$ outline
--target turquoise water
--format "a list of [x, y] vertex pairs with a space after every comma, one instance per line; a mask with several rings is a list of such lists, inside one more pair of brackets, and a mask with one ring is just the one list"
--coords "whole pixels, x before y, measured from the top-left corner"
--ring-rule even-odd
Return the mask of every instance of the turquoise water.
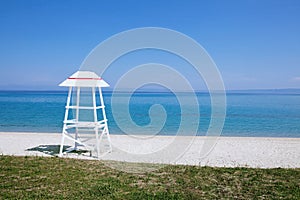
[[[248, 136], [271, 137], [300, 137], [300, 94], [279, 94], [273, 93], [269, 94], [257, 93], [227, 93], [227, 114], [222, 135], [225, 136]], [[0, 131], [57, 132], [61, 132], [67, 93], [62, 91], [56, 92], [32, 92], [0, 91]], [[167, 116], [166, 123], [159, 133], [163, 135], [173, 135], [178, 129], [180, 120], [190, 120], [197, 115], [191, 110], [182, 116], [179, 103], [173, 93], [136, 93], [131, 97], [129, 106], [130, 114], [133, 120], [137, 125], [144, 126], [150, 123], [148, 111], [152, 104], [161, 104], [165, 108]], [[205, 135], [209, 124], [211, 111], [210, 106], [210, 96], [206, 93], [197, 93], [201, 117], [200, 118], [200, 126], [198, 130], [198, 135]], [[106, 109], [111, 134], [122, 132], [116, 123], [111, 111], [111, 93], [105, 92], [104, 97]], [[126, 104], [119, 104], [120, 108]]]

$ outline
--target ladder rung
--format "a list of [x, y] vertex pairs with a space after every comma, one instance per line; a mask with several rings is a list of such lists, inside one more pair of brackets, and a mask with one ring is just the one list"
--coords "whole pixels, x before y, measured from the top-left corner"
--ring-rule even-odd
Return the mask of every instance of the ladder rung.
[[94, 107], [86, 106], [64, 106], [68, 109], [91, 109], [89, 110], [93, 109], [97, 108], [95, 109], [105, 108], [105, 106], [98, 106]]
[[94, 132], [95, 131], [94, 128], [88, 129], [83, 129], [81, 128], [77, 131], [82, 132], [80, 131], [84, 132], [85, 131], [90, 132]]
[[69, 123], [67, 124], [99, 124], [99, 125], [104, 123], [108, 120], [107, 119], [98, 121], [97, 122], [87, 121], [81, 121], [77, 122], [76, 119], [71, 119], [64, 121], [65, 124]]
[[67, 125], [67, 129], [74, 128], [79, 127], [77, 128], [84, 127], [89, 127], [94, 128], [98, 127], [98, 129], [103, 128], [107, 125], [103, 124], [100, 124], [102, 125], [96, 124], [97, 125], [93, 124], [74, 124], [72, 125]]

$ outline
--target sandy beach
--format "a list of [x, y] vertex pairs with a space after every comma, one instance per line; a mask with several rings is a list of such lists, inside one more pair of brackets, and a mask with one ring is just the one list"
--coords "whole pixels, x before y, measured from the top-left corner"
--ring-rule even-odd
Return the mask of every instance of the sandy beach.
[[[168, 146], [174, 140], [174, 136], [157, 136], [153, 137], [151, 142], [152, 146], [147, 148], [153, 148], [149, 152], [154, 152], [160, 148], [168, 149], [170, 154], [163, 154], [163, 153], [147, 155], [147, 151], [141, 152], [146, 149], [144, 144], [140, 145], [145, 148], [134, 147], [136, 153], [130, 149], [124, 149], [127, 147], [132, 147], [130, 139], [126, 136], [122, 135], [111, 135], [113, 151], [103, 156], [101, 160], [110, 160], [130, 162], [164, 163], [169, 164], [180, 164], [206, 166], [231, 167], [247, 167], [270, 168], [275, 168], [279, 167], [286, 168], [300, 168], [300, 138], [269, 138], [247, 137], [221, 137], [217, 138], [216, 142], [211, 151], [203, 158], [200, 154], [201, 146], [211, 138], [196, 136], [188, 148], [180, 146], [181, 141], [186, 145], [184, 138], [180, 138], [176, 144], [176, 149], [183, 149], [182, 154], [175, 158], [170, 158], [172, 151]], [[50, 147], [58, 147], [61, 140], [61, 134], [51, 133], [32, 133], [10, 132], [0, 132], [0, 154], [4, 155], [25, 156], [23, 155], [40, 156], [54, 156], [45, 148]], [[76, 156], [76, 158], [85, 159], [96, 159], [88, 156]], [[74, 155], [67, 155], [64, 157], [74, 157]], [[128, 146], [122, 146], [122, 144], [128, 144]], [[41, 151], [44, 147], [46, 151]]]

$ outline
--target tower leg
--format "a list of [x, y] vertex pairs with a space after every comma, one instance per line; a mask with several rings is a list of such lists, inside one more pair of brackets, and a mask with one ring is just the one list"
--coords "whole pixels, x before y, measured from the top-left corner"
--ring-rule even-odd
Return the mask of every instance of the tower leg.
[[102, 112], [103, 118], [105, 121], [105, 127], [103, 131], [105, 131], [104, 133], [107, 135], [107, 139], [109, 143], [109, 152], [113, 151], [112, 150], [112, 148], [110, 136], [108, 127], [106, 114], [105, 109], [103, 97], [101, 88], [99, 87], [98, 86], [100, 101], [100, 103], [102, 107]]
[[62, 136], [60, 148], [59, 155], [59, 157], [62, 157], [63, 155], [63, 148], [65, 137], [63, 132]]
[[[78, 124], [79, 118], [79, 114], [80, 98], [80, 87], [77, 88], [76, 104], [76, 121]], [[78, 140], [78, 127], [76, 127], [75, 134], [75, 141], [76, 139], [74, 149], [77, 150], [78, 144], [76, 141]]]
[[65, 135], [64, 135], [66, 131], [67, 125], [66, 127], [66, 122], [68, 119], [69, 109], [70, 101], [71, 97], [72, 87], [69, 87], [69, 90], [67, 100], [66, 110], [65, 111], [64, 122], [62, 134], [62, 138], [60, 147], [59, 156], [62, 156], [63, 154], [63, 148], [65, 137]]
[[99, 159], [100, 153], [99, 138], [98, 120], [97, 113], [96, 100], [95, 91], [95, 87], [92, 88], [93, 107], [94, 115], [95, 130], [96, 144], [97, 156]]

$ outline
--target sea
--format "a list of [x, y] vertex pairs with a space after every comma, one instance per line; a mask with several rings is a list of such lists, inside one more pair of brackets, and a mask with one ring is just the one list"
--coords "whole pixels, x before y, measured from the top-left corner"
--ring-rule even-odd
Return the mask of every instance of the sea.
[[[183, 100], [187, 99], [185, 105], [182, 105], [175, 94], [171, 92], [134, 92], [127, 102], [121, 101], [113, 104], [112, 97], [118, 99], [125, 98], [120, 94], [113, 97], [111, 92], [105, 90], [104, 95], [105, 107], [110, 134], [126, 134], [126, 128], [132, 128], [132, 124], [128, 123], [120, 123], [120, 118], [119, 114], [123, 114], [125, 120], [132, 120], [133, 124], [137, 125], [141, 132], [145, 126], [145, 133], [153, 134], [151, 130], [156, 131], [155, 134], [166, 135], [175, 135], [180, 127], [183, 119], [186, 122], [198, 120], [198, 127], [196, 131], [196, 135], [206, 135], [211, 121], [211, 95], [207, 92], [196, 92], [200, 117], [198, 116], [195, 109], [188, 109], [183, 113], [181, 107], [189, 108], [188, 101], [190, 97], [189, 93], [184, 94]], [[227, 91], [226, 96], [226, 114], [224, 126], [221, 132], [221, 136], [258, 137], [283, 137], [300, 138], [300, 90], [246, 90], [244, 91]], [[0, 91], [0, 132], [39, 132], [58, 133], [62, 131], [65, 108], [67, 97], [67, 91]], [[158, 114], [152, 112], [153, 105], [159, 105]], [[158, 124], [156, 128], [151, 122], [162, 122]], [[188, 126], [185, 128], [187, 132], [191, 131]], [[122, 113], [128, 111], [129, 115]], [[118, 117], [112, 111], [113, 108]]]

